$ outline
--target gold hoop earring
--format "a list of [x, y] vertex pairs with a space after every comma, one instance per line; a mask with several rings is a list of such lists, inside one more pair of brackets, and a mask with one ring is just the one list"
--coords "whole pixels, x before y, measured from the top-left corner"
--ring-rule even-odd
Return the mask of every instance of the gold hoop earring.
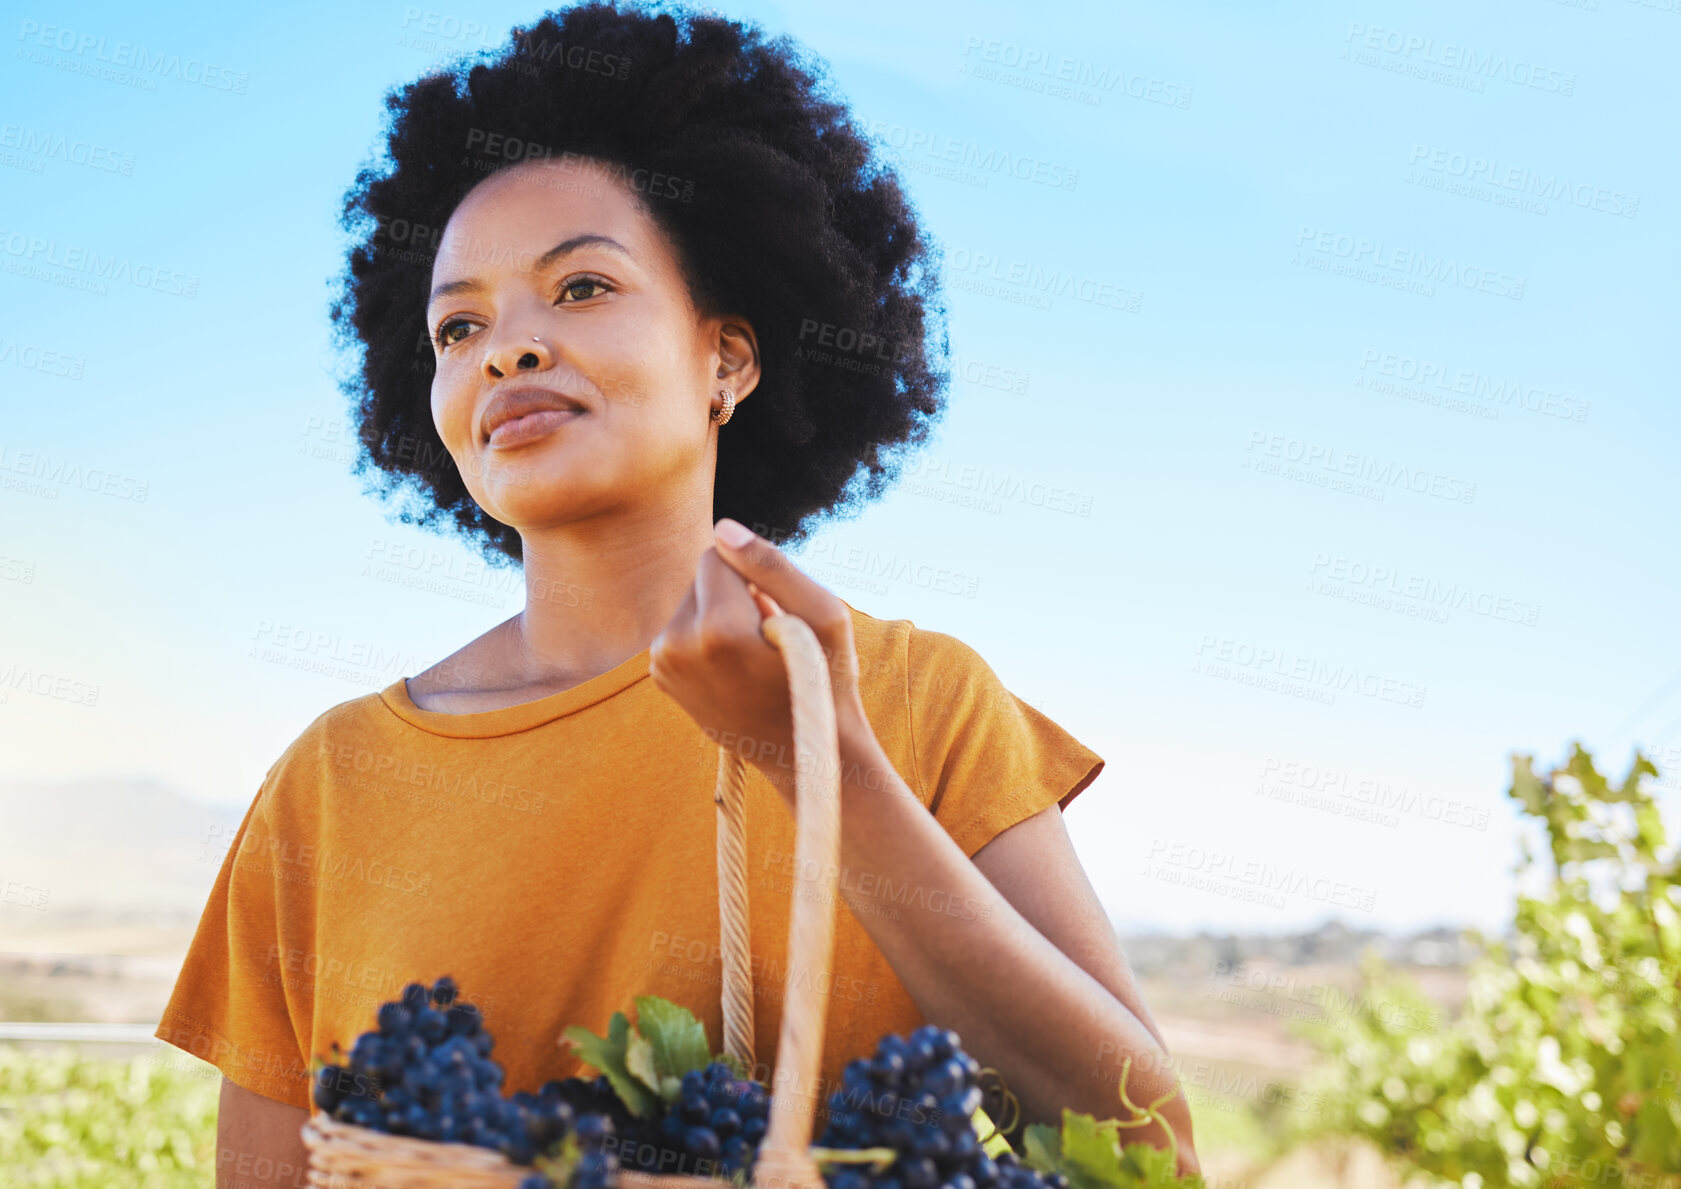
[[721, 426], [728, 422], [731, 418], [736, 404], [736, 396], [730, 388], [721, 388], [720, 393], [723, 399], [723, 404], [721, 408], [712, 410], [710, 417], [713, 424]]

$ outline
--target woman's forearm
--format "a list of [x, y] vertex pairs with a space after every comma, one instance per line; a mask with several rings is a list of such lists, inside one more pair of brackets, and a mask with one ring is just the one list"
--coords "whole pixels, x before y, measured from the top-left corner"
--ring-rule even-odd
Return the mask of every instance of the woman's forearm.
[[[842, 825], [840, 894], [880, 949], [926, 1019], [958, 1031], [968, 1052], [998, 1070], [1020, 1102], [1025, 1122], [1057, 1123], [1064, 1107], [1103, 1118], [1131, 1118], [1117, 1095], [1116, 1076], [1129, 1055], [1128, 1098], [1142, 1106], [1177, 1090], [1163, 1047], [1136, 1012], [1051, 943], [996, 890], [895, 771], [873, 734], [842, 730]], [[1188, 1107], [1176, 1092], [1159, 1109], [1176, 1134], [1183, 1170], [1194, 1170]], [[1169, 1135], [1153, 1124], [1124, 1132], [1126, 1140], [1169, 1146]]]
[[309, 1167], [309, 1153], [300, 1132], [310, 1112], [247, 1090], [223, 1076], [220, 1083], [217, 1128], [216, 1186], [220, 1189], [232, 1189], [237, 1186], [290, 1188], [304, 1183]]

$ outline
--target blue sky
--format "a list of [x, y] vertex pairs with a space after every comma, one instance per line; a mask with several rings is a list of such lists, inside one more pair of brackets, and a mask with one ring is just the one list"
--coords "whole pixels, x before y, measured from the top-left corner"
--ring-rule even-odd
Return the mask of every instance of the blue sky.
[[[889, 496], [797, 554], [813, 574], [865, 612], [955, 634], [975, 646], [1012, 687], [1109, 761], [1066, 819], [1110, 912], [1131, 927], [1285, 929], [1337, 915], [1356, 925], [1500, 924], [1509, 904], [1516, 817], [1503, 795], [1512, 750], [1560, 762], [1578, 737], [1619, 777], [1640, 743], [1681, 788], [1681, 649], [1675, 644], [1678, 168], [1675, 0], [1445, 4], [794, 5], [732, 2], [714, 6], [805, 42], [895, 162], [945, 255], [956, 382], [936, 441]], [[519, 609], [519, 589], [478, 581], [464, 546], [396, 524], [349, 473], [352, 437], [328, 339], [327, 298], [344, 246], [334, 218], [343, 190], [377, 144], [384, 91], [537, 15], [533, 4], [176, 6], [163, 13], [76, 1], [11, 9], [0, 81], [0, 669], [36, 683], [0, 691], [0, 750], [10, 777], [141, 776], [241, 810], [280, 751], [322, 710], [418, 671]], [[122, 267], [103, 293], [86, 288], [93, 255]], [[296, 661], [332, 658], [325, 672], [265, 660], [259, 642]]]

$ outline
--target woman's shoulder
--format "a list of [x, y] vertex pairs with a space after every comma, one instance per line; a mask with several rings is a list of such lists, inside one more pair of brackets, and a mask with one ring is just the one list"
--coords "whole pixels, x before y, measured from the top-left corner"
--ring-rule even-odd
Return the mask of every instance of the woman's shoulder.
[[881, 620], [852, 608], [863, 701], [878, 739], [916, 794], [971, 856], [1003, 830], [1055, 803], [1065, 807], [1104, 768], [1103, 758], [1030, 702], [1015, 694], [977, 649], [950, 632], [921, 627], [908, 619]]
[[387, 705], [391, 686], [333, 704], [320, 712], [294, 737], [271, 766], [265, 777], [259, 799], [266, 799], [272, 807], [282, 800], [293, 800], [292, 794], [299, 786], [315, 789], [324, 770], [337, 763], [352, 762], [358, 753], [377, 752], [383, 731], [395, 720]]
[[977, 650], [953, 634], [917, 625], [911, 618], [879, 619], [846, 603], [853, 619], [854, 644], [859, 663], [861, 691], [868, 702], [872, 693], [878, 698], [899, 697], [921, 704], [993, 687], [997, 682], [995, 673]]

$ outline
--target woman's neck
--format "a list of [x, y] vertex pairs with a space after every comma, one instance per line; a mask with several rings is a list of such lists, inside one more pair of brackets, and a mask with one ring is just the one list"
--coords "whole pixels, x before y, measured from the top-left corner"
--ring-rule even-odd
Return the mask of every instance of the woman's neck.
[[706, 518], [682, 517], [682, 528], [674, 528], [672, 517], [643, 525], [603, 517], [542, 530], [523, 530], [522, 541], [526, 598], [523, 610], [408, 682], [410, 693], [423, 708], [463, 712], [516, 704], [565, 690], [610, 670], [648, 647], [671, 619], [693, 583], [700, 557], [713, 543], [709, 506]]

